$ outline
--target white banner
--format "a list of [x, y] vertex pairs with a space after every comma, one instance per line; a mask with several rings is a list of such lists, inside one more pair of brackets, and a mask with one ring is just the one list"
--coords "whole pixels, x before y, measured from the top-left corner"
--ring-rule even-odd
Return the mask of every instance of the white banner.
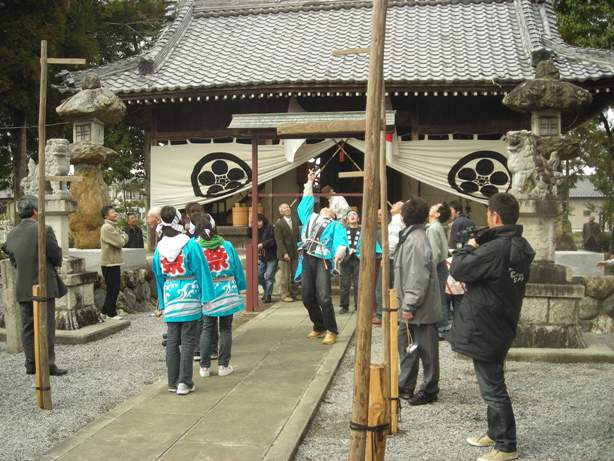
[[[476, 140], [449, 140], [401, 141], [395, 136], [388, 135], [386, 153], [388, 166], [410, 177], [446, 192], [484, 203], [489, 196], [498, 191], [507, 191], [511, 183], [511, 175], [506, 165], [507, 159], [506, 144], [502, 141]], [[251, 144], [227, 143], [190, 144], [152, 147], [152, 178], [151, 182], [152, 206], [170, 205], [181, 208], [191, 201], [206, 203], [220, 200], [248, 190], [251, 186]], [[313, 144], [307, 144], [300, 140], [294, 143], [281, 142], [277, 145], [259, 145], [258, 183], [262, 184], [293, 169], [337, 144], [330, 139]], [[364, 153], [364, 141], [351, 139], [347, 142]]]
[[[190, 201], [197, 201], [202, 204], [220, 200], [250, 189], [252, 176], [251, 157], [251, 144], [231, 143], [188, 144], [161, 146], [151, 146], [151, 206], [169, 205], [182, 208]], [[258, 184], [262, 184], [293, 169], [297, 166], [322, 153], [336, 144], [330, 139], [313, 144], [303, 144], [299, 147], [293, 146], [293, 163], [286, 160], [287, 147], [282, 143], [275, 145], [259, 145], [258, 150]]]
[[[440, 140], [402, 141], [393, 136], [387, 135], [386, 161], [388, 166], [412, 178], [446, 192], [484, 203], [489, 196], [497, 192], [506, 192], [511, 184], [511, 175], [507, 167], [507, 151], [506, 144], [499, 140]], [[348, 142], [364, 153], [364, 141], [353, 139]]]

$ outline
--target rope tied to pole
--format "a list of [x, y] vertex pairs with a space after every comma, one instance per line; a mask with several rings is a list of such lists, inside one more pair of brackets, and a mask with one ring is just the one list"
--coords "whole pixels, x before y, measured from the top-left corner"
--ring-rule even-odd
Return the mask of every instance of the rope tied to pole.
[[379, 433], [384, 432], [389, 430], [390, 424], [388, 423], [377, 425], [371, 426], [359, 424], [354, 422], [350, 422], [350, 429], [355, 431]]

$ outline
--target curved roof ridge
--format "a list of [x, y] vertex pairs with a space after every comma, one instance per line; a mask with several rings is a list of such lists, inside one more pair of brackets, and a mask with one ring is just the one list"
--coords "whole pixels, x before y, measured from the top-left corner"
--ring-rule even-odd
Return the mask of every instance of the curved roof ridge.
[[[196, 0], [194, 11], [194, 17], [215, 17], [249, 15], [301, 11], [334, 10], [357, 8], [371, 8], [374, 2], [367, 0], [252, 0]], [[388, 0], [388, 7], [401, 6], [426, 6], [483, 3], [507, 3], [515, 0]]]

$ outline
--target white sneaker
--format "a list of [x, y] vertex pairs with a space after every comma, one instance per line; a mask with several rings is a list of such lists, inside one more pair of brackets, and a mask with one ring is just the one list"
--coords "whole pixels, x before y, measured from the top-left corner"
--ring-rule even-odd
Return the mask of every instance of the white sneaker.
[[230, 365], [226, 366], [219, 366], [218, 369], [218, 375], [221, 376], [226, 376], [230, 374], [234, 371], [233, 367]]
[[194, 384], [191, 388], [186, 385], [187, 384], [182, 383], [178, 383], [177, 389], [176, 393], [179, 395], [186, 395], [190, 393], [190, 392], [194, 392], [196, 388]]
[[115, 320], [121, 320], [124, 318], [119, 315], [116, 315], [112, 317], [108, 317], [108, 319]]
[[210, 376], [210, 368], [204, 367], [200, 367], [199, 374], [201, 378], [205, 378]]

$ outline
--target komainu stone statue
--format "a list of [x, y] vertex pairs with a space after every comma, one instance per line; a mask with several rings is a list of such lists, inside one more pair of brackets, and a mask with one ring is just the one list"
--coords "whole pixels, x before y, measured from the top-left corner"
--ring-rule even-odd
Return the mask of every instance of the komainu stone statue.
[[[70, 170], [70, 152], [68, 139], [48, 139], [45, 149], [45, 168], [47, 176], [67, 176]], [[68, 198], [69, 194], [66, 181], [50, 181], [51, 191], [52, 196], [59, 198]]]
[[29, 173], [22, 179], [20, 185], [25, 195], [31, 195], [38, 196], [38, 167], [35, 161], [30, 157], [27, 168]]
[[549, 160], [539, 153], [534, 134], [529, 131], [523, 130], [507, 132], [506, 139], [508, 150], [508, 167], [512, 175], [511, 193], [520, 198], [546, 199], [557, 195], [557, 183], [561, 175], [559, 171], [560, 161], [557, 151], [551, 152]]

